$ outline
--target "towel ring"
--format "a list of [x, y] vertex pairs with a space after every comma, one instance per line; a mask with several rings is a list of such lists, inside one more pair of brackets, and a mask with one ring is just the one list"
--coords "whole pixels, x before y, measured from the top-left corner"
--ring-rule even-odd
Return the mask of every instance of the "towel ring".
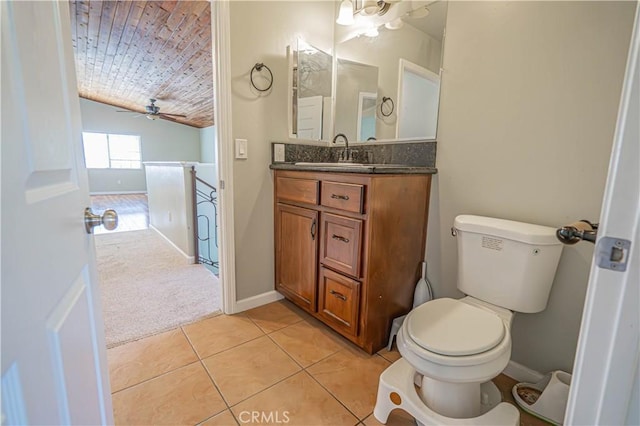
[[[273, 84], [273, 75], [269, 67], [262, 63], [256, 63], [252, 69], [250, 73], [250, 77], [251, 85], [257, 90], [261, 92], [265, 92], [270, 90]], [[269, 77], [268, 81], [269, 81], [267, 88], [259, 88], [256, 84], [254, 80], [254, 71], [261, 72], [263, 68], [267, 70]]]
[[[383, 96], [382, 101], [380, 105], [380, 110], [381, 114], [385, 117], [389, 117], [393, 112], [395, 107], [393, 100], [389, 97], [384, 97]], [[383, 109], [384, 105], [389, 105], [390, 103], [390, 110], [387, 114]]]

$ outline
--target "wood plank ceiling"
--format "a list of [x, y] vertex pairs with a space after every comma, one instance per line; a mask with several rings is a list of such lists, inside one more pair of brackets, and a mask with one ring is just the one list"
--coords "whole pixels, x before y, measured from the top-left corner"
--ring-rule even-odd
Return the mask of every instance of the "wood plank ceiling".
[[199, 128], [213, 126], [213, 88], [211, 10], [209, 1], [117, 1], [71, 0], [70, 7], [73, 43], [75, 55], [78, 90], [81, 97], [122, 108], [144, 113], [150, 98], [155, 98], [161, 113], [184, 114], [187, 118], [175, 118], [174, 121]]

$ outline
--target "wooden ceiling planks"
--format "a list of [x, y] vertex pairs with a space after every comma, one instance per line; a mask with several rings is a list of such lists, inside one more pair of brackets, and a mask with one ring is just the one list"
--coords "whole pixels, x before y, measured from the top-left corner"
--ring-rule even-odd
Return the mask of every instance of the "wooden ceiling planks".
[[211, 10], [209, 1], [126, 1], [70, 0], [73, 46], [75, 55], [78, 90], [81, 97], [126, 109], [143, 112], [150, 98], [155, 98], [162, 113], [185, 114], [186, 118], [175, 118], [176, 122], [199, 128], [213, 126], [213, 79], [211, 23]]

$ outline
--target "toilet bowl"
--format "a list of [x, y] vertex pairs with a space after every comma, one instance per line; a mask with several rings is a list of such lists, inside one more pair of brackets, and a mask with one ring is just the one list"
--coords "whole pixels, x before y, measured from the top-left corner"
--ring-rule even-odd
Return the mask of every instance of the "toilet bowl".
[[402, 407], [423, 424], [446, 425], [501, 424], [515, 425], [519, 424], [519, 412], [514, 406], [501, 402], [501, 395], [491, 380], [502, 372], [509, 362], [511, 351], [510, 329], [514, 312], [535, 313], [545, 309], [563, 246], [556, 238], [554, 228], [480, 216], [461, 215], [455, 218], [453, 233], [458, 239], [458, 289], [467, 295], [459, 300], [447, 298], [435, 299], [417, 307], [408, 314], [397, 335], [398, 348], [402, 357], [381, 374], [374, 416], [384, 424], [391, 410]]
[[421, 376], [419, 392], [421, 399], [436, 412], [452, 418], [464, 418], [477, 417], [483, 413], [482, 401], [489, 396], [482, 396], [481, 385], [489, 381], [503, 371], [510, 359], [511, 347], [510, 329], [512, 313], [506, 310], [483, 303], [467, 296], [461, 300], [445, 298], [433, 300], [422, 305], [410, 312], [398, 334], [398, 348], [402, 356]]

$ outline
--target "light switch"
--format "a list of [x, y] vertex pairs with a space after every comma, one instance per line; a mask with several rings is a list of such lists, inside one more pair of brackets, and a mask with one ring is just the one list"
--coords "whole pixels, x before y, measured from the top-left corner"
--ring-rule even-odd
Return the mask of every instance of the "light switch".
[[274, 162], [284, 162], [285, 160], [285, 148], [284, 144], [275, 144], [273, 145], [274, 149]]
[[235, 142], [235, 158], [238, 159], [247, 159], [248, 157], [248, 144], [246, 139], [236, 139]]

